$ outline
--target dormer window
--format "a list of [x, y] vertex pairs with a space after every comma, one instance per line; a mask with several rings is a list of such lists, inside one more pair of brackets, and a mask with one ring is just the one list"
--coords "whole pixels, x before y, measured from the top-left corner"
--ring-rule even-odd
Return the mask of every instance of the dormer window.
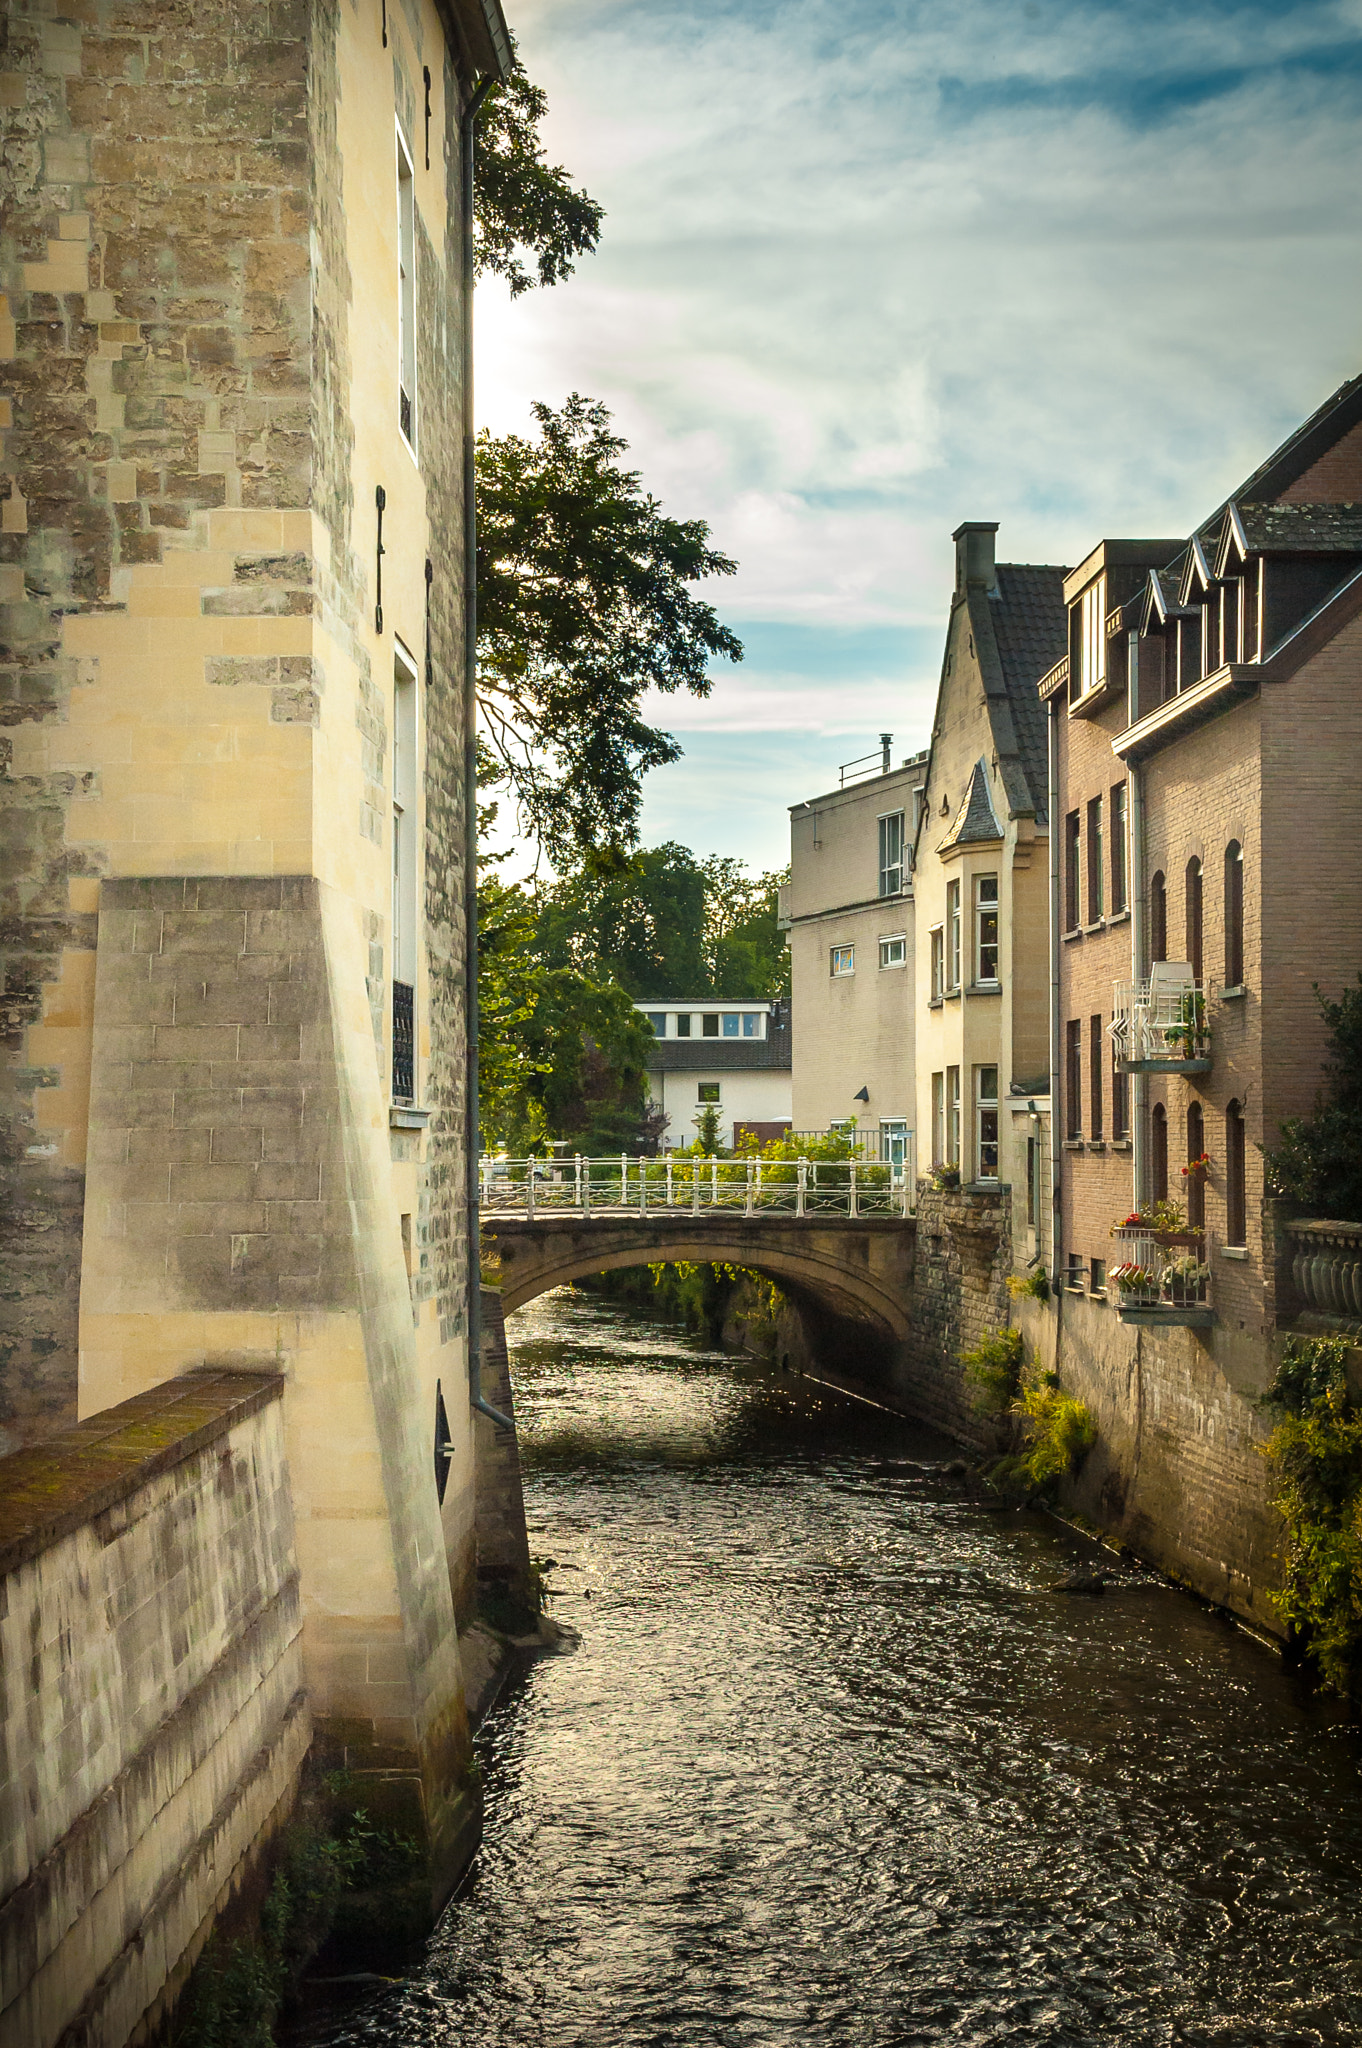
[[1084, 696], [1103, 685], [1106, 679], [1105, 578], [1101, 577], [1083, 592], [1080, 601], [1079, 638], [1079, 696]]

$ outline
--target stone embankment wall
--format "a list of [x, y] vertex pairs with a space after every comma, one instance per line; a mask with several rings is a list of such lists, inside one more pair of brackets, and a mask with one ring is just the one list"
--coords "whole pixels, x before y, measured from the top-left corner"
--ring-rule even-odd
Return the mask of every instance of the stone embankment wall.
[[312, 1732], [301, 1672], [299, 1598], [279, 1377], [208, 1370], [170, 1382], [0, 1463], [0, 1713], [0, 2048], [118, 2047], [158, 2025], [220, 1912], [293, 1800]]
[[[521, 1475], [518, 1436], [497, 1426], [487, 1416], [476, 1417], [476, 1536], [478, 1596], [490, 1596], [532, 1609], [534, 1601]], [[482, 1339], [482, 1394], [492, 1407], [514, 1421], [513, 1394], [501, 1291], [485, 1286], [481, 1291]]]
[[975, 1348], [988, 1332], [1008, 1325], [1010, 1300], [1005, 1283], [1011, 1267], [1010, 1190], [936, 1190], [924, 1181], [918, 1186], [916, 1271], [910, 1336], [899, 1352], [894, 1391], [903, 1406], [964, 1442], [991, 1448], [997, 1432], [991, 1418], [981, 1418], [969, 1399], [959, 1361], [961, 1352]]

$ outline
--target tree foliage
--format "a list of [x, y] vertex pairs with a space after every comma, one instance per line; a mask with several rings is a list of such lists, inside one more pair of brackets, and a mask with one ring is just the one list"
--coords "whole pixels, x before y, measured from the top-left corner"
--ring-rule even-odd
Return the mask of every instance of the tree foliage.
[[1321, 1089], [1311, 1116], [1282, 1119], [1278, 1144], [1265, 1150], [1268, 1186], [1273, 1193], [1290, 1198], [1305, 1212], [1339, 1220], [1362, 1220], [1362, 971], [1355, 986], [1344, 987], [1338, 1002], [1323, 997], [1317, 983], [1314, 991], [1328, 1030], [1330, 1049], [1325, 1065], [1328, 1095]]
[[708, 696], [710, 657], [741, 660], [742, 644], [689, 586], [709, 577], [732, 575], [735, 563], [711, 547], [705, 522], [672, 520], [619, 460], [628, 446], [611, 428], [608, 409], [573, 393], [558, 411], [543, 403], [533, 405], [539, 438], [481, 433], [477, 441], [479, 701], [488, 745], [500, 779], [514, 789], [522, 826], [559, 864], [585, 854], [617, 860], [637, 839], [641, 776], [650, 768], [679, 758], [674, 738], [644, 722], [641, 705], [645, 690]]
[[[552, 286], [571, 274], [576, 258], [596, 250], [604, 211], [584, 190], [574, 189], [565, 168], [548, 164], [538, 130], [547, 110], [546, 93], [531, 83], [517, 57], [510, 79], [492, 85], [475, 127], [475, 240], [477, 273], [504, 277], [514, 298], [536, 285]], [[535, 274], [525, 267], [526, 253], [534, 260]]]
[[788, 993], [789, 957], [777, 920], [778, 872], [751, 875], [739, 860], [721, 855], [701, 860], [676, 841], [641, 850], [606, 872], [594, 863], [580, 862], [541, 894], [537, 940], [543, 959], [616, 981], [636, 999], [713, 996], [718, 998], [768, 1000]]

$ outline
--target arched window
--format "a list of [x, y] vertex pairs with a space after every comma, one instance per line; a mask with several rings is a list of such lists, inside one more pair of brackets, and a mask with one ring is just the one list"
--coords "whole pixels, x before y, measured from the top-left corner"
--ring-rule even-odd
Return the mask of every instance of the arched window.
[[1224, 976], [1226, 988], [1242, 986], [1244, 969], [1244, 869], [1242, 849], [1238, 841], [1231, 841], [1225, 851], [1225, 887], [1224, 906], [1225, 928], [1225, 955]]
[[1150, 957], [1152, 962], [1162, 962], [1167, 960], [1167, 903], [1165, 877], [1162, 871], [1157, 871], [1152, 877], [1150, 887]]
[[[1205, 1154], [1204, 1114], [1200, 1103], [1193, 1101], [1186, 1111], [1186, 1137], [1187, 1159], [1189, 1166]], [[1204, 1181], [1200, 1170], [1188, 1174], [1186, 1178], [1186, 1206], [1188, 1225], [1192, 1228], [1203, 1228], [1205, 1220], [1205, 1198]]]
[[1162, 1104], [1155, 1104], [1151, 1120], [1152, 1134], [1150, 1172], [1152, 1199], [1163, 1201], [1168, 1199], [1168, 1134], [1166, 1110]]
[[1245, 1246], [1247, 1238], [1246, 1164], [1244, 1119], [1241, 1104], [1233, 1099], [1226, 1109], [1225, 1164], [1227, 1214], [1226, 1219], [1227, 1243], [1235, 1247]]
[[1190, 963], [1193, 981], [1200, 984], [1203, 977], [1203, 881], [1201, 861], [1194, 856], [1187, 864], [1185, 880], [1186, 886], [1185, 906], [1186, 920], [1186, 957]]

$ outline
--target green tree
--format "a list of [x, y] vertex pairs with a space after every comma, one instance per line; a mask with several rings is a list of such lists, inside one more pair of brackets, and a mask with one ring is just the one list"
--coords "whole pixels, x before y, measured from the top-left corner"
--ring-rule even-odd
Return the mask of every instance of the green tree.
[[[604, 211], [584, 190], [574, 189], [565, 168], [548, 165], [538, 129], [547, 111], [547, 95], [530, 81], [517, 57], [510, 79], [492, 85], [475, 127], [475, 226], [477, 274], [501, 275], [515, 298], [535, 285], [552, 286], [572, 273], [575, 258], [596, 250]], [[522, 251], [534, 257], [535, 276], [524, 266]]]
[[738, 860], [728, 856], [711, 856], [703, 862], [706, 885], [706, 923], [705, 942], [713, 993], [724, 998], [769, 1000], [790, 994], [790, 955], [778, 922], [778, 892], [789, 871], [769, 871], [752, 877]]
[[1313, 1113], [1307, 1117], [1282, 1119], [1278, 1144], [1264, 1150], [1270, 1191], [1289, 1198], [1309, 1213], [1339, 1220], [1362, 1220], [1362, 971], [1355, 986], [1345, 987], [1336, 1003], [1324, 997], [1316, 983], [1314, 991], [1329, 1033], [1330, 1052], [1324, 1065], [1329, 1094], [1319, 1091]]
[[742, 659], [741, 642], [689, 588], [704, 578], [734, 574], [735, 562], [710, 547], [706, 523], [668, 518], [634, 473], [619, 466], [628, 445], [611, 430], [607, 408], [573, 393], [559, 411], [536, 402], [537, 439], [480, 433], [476, 452], [478, 504], [479, 699], [487, 741], [501, 780], [515, 791], [522, 826], [561, 865], [585, 854], [618, 861], [637, 838], [641, 777], [649, 768], [679, 759], [677, 741], [642, 719], [644, 691], [710, 693], [709, 658]]

